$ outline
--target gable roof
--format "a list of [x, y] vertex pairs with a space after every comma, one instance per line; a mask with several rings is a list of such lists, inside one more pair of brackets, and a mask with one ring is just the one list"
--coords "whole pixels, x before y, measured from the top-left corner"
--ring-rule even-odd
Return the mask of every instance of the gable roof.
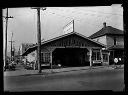
[[105, 47], [105, 45], [101, 43], [94, 40], [90, 39], [87, 37], [77, 32], [72, 32], [65, 34], [54, 38], [43, 42], [42, 41], [41, 45], [54, 41], [59, 39], [70, 35], [75, 34], [84, 38], [98, 44], [104, 47]]
[[[79, 33], [75, 32], [71, 32], [66, 34], [65, 34], [51, 39], [40, 43], [42, 44], [40, 45], [44, 45], [53, 41], [57, 40], [61, 38], [63, 38], [67, 36], [72, 35], [74, 34], [79, 36], [90, 41], [95, 43], [101, 46], [102, 47], [107, 47], [103, 44], [98, 42], [88, 38], [88, 37], [85, 36]], [[37, 49], [37, 44], [34, 45], [36, 46], [33, 46], [27, 49], [25, 53], [24, 52], [23, 56], [27, 54], [32, 52], [33, 51]]]
[[111, 26], [105, 26], [107, 27], [103, 28], [97, 32], [93, 34], [90, 36], [88, 37], [92, 39], [105, 35], [123, 35], [124, 34], [123, 31], [118, 29]]

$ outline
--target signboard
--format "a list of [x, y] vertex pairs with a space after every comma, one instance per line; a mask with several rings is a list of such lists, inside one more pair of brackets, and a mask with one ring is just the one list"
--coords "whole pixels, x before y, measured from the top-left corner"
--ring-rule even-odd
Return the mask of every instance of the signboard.
[[74, 31], [74, 20], [71, 21], [71, 22], [66, 25], [63, 29], [63, 33], [66, 34]]

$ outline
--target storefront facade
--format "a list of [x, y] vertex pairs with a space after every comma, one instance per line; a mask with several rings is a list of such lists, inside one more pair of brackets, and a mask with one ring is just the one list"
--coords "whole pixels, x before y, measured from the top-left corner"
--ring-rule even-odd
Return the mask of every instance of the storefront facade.
[[[109, 61], [109, 60], [103, 52], [102, 54], [102, 48], [104, 48], [106, 47], [102, 44], [88, 38], [76, 32], [70, 32], [72, 33], [65, 34], [63, 35], [50, 40], [42, 42], [41, 47], [41, 63], [42, 65], [49, 64], [51, 67], [51, 69], [53, 65], [61, 64], [61, 66], [72, 66], [70, 67], [77, 66], [93, 66], [95, 64], [105, 65], [105, 61]], [[29, 48], [23, 55], [23, 56], [27, 56], [32, 53], [29, 52], [33, 52], [38, 53], [34, 51], [38, 50], [37, 49], [37, 46], [36, 46]], [[108, 54], [107, 51], [106, 54]]]

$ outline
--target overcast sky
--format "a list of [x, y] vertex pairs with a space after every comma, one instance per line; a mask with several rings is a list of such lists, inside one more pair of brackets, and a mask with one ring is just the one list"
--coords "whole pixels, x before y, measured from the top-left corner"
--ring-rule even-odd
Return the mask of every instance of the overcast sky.
[[[63, 27], [69, 22], [73, 19], [74, 19], [75, 23], [75, 31], [84, 35], [87, 36], [87, 37], [101, 29], [103, 26], [103, 22], [106, 22], [108, 26], [110, 26], [123, 30], [123, 8], [120, 6], [122, 5], [116, 5], [112, 6], [104, 6], [86, 7], [46, 7], [48, 8], [44, 11], [41, 10], [41, 38], [46, 40], [59, 36], [63, 34]], [[22, 8], [9, 8], [9, 16], [13, 16], [14, 17], [13, 19], [9, 19], [8, 30], [8, 41], [10, 41], [11, 39], [11, 34], [13, 31], [13, 39], [15, 42], [16, 49], [18, 49], [19, 45], [22, 43], [36, 43], [37, 41], [37, 11], [28, 7]], [[5, 34], [5, 20], [3, 17], [3, 35], [6, 35]], [[3, 12], [3, 16], [6, 16], [6, 9], [4, 9]], [[10, 51], [10, 43], [8, 42], [8, 51]], [[5, 38], [4, 36], [2, 37]]]

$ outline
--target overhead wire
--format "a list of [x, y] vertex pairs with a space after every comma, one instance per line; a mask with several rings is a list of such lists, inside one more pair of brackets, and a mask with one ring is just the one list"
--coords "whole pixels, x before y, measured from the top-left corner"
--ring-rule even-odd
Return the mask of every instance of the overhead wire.
[[[75, 21], [80, 21], [81, 22], [81, 21], [85, 21], [85, 17], [78, 17], [78, 15], [89, 15], [89, 16], [96, 16], [96, 17], [99, 17], [97, 19], [101, 19], [101, 20], [104, 19], [106, 22], [108, 19], [112, 17], [111, 15], [123, 16], [119, 14], [112, 14], [112, 13], [104, 13], [105, 12], [93, 11], [93, 10], [84, 10], [84, 9], [82, 9], [79, 11], [75, 9], [74, 10], [69, 10], [69, 11], [67, 11], [68, 12], [68, 14], [72, 14], [73, 15], [73, 17], [70, 16], [64, 16], [63, 14], [59, 14], [59, 13], [54, 13], [56, 15], [61, 17], [64, 17], [65, 19], [74, 19]], [[61, 11], [61, 12], [64, 12], [65, 11], [65, 9], [58, 9], [57, 8], [53, 10], [56, 10], [60, 12]], [[87, 14], [86, 11], [90, 11]], [[102, 15], [108, 14], [106, 15], [106, 17]], [[90, 13], [90, 12], [93, 12], [93, 13]], [[101, 13], [100, 15], [99, 13]], [[88, 23], [90, 23], [89, 21]], [[84, 12], [83, 11], [84, 11]], [[74, 15], [73, 14], [74, 14]], [[77, 17], [76, 16], [77, 16]], [[105, 17], [105, 18], [104, 17]]]
[[[71, 14], [73, 13], [77, 14], [77, 17], [76, 17], [78, 19], [78, 15], [82, 14], [83, 15], [95, 16], [101, 19], [103, 19], [104, 16], [105, 14], [108, 14], [106, 15], [106, 19], [108, 19], [112, 17], [111, 15], [116, 15], [116, 16], [124, 16], [120, 14], [106, 13], [105, 12], [94, 11], [94, 10], [84, 10], [84, 9], [80, 9], [80, 11], [78, 10], [78, 8], [76, 9], [75, 7], [73, 11], [70, 11]], [[84, 13], [82, 11], [86, 12], [86, 11], [93, 12], [93, 13]], [[64, 9], [56, 9], [56, 10], [64, 11]], [[81, 20], [78, 21], [83, 21], [83, 19], [85, 19], [85, 18], [82, 18], [80, 17]], [[99, 13], [101, 13], [100, 15]], [[75, 11], [74, 10], [75, 10]], [[94, 12], [95, 12], [95, 13]]]
[[[79, 21], [84, 21], [82, 20], [85, 19], [80, 17], [79, 19], [78, 15], [82, 14], [83, 15], [84, 14], [89, 15], [91, 14], [87, 13], [81, 13], [83, 12], [76, 13], [76, 11], [72, 11], [71, 13], [70, 11], [70, 14], [74, 13], [78, 14], [77, 15], [77, 17], [73, 17], [72, 18], [75, 18], [75, 21], [77, 19]], [[66, 18], [70, 18], [72, 17], [67, 16], [65, 16], [61, 15], [61, 16]], [[90, 16], [94, 16], [94, 14], [93, 14]], [[60, 10], [61, 9], [56, 9], [56, 10]], [[59, 15], [61, 14], [57, 14]], [[62, 11], [63, 10], [61, 10], [61, 11]], [[75, 14], [75, 16], [76, 16], [76, 15]]]
[[[92, 12], [96, 12], [104, 14], [108, 14], [115, 15], [124, 16], [121, 14], [116, 14], [103, 12], [99, 11], [89, 10], [79, 9], [85, 12], [87, 11]], [[75, 7], [75, 9], [76, 9], [76, 8]]]

